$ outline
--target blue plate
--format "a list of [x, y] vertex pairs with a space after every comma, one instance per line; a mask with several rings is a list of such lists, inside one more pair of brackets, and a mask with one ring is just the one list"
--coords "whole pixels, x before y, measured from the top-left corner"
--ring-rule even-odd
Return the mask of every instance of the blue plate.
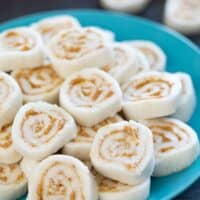
[[[13, 27], [28, 25], [42, 18], [62, 14], [70, 14], [78, 18], [83, 26], [94, 25], [100, 26], [104, 28], [109, 29], [115, 32], [117, 40], [142, 39], [151, 40], [155, 42], [166, 52], [168, 59], [167, 66], [167, 70], [172, 72], [179, 71], [183, 71], [191, 74], [194, 82], [198, 100], [196, 111], [189, 124], [200, 134], [200, 125], [199, 121], [200, 117], [200, 50], [187, 39], [179, 34], [172, 31], [163, 26], [137, 17], [133, 17], [128, 15], [94, 10], [66, 10], [62, 11], [57, 11], [40, 13], [23, 17], [4, 23], [0, 25], [0, 31]], [[179, 173], [161, 178], [153, 178], [152, 183], [151, 192], [149, 200], [165, 200], [170, 199], [177, 195], [191, 185], [200, 175], [200, 159], [198, 159], [192, 166]], [[25, 197], [20, 199], [21, 200], [25, 200]]]

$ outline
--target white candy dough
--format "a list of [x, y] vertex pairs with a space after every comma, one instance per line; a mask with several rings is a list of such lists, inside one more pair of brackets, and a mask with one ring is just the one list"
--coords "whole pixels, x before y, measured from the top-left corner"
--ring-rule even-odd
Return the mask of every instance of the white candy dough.
[[60, 105], [68, 111], [76, 120], [80, 125], [90, 127], [95, 125], [102, 121], [108, 117], [113, 115], [117, 113], [117, 112], [121, 110], [122, 100], [122, 94], [119, 86], [117, 82], [109, 75], [102, 71], [98, 69], [86, 69], [79, 72], [75, 73], [68, 77], [64, 83], [61, 87], [60, 92]]
[[100, 34], [101, 32], [101, 34], [107, 42], [114, 42], [115, 38], [115, 33], [110, 30], [106, 29], [96, 26], [91, 26], [87, 27], [89, 29], [92, 28], [90, 29], [95, 30], [99, 32]]
[[100, 67], [113, 62], [113, 56], [111, 48], [104, 35], [102, 35], [102, 31], [100, 31], [94, 28], [84, 28], [82, 29], [71, 30], [67, 31], [65, 30], [56, 35], [50, 42], [48, 45], [47, 52], [48, 55], [53, 64], [55, 70], [61, 77], [67, 78], [69, 75], [82, 69], [89, 68]]
[[175, 113], [177, 107], [181, 92], [181, 84], [180, 80], [176, 75], [164, 72], [145, 72], [141, 73], [134, 77], [122, 86], [123, 96], [123, 111], [127, 119], [133, 119], [137, 120], [141, 119], [147, 119], [160, 117], [169, 115]]
[[148, 126], [151, 130], [153, 134], [154, 141], [155, 157], [155, 167], [153, 175], [156, 176], [163, 176], [171, 174], [182, 170], [191, 165], [198, 156], [199, 154], [199, 143], [197, 135], [193, 129], [184, 123], [178, 120], [171, 118], [159, 118], [161, 119], [147, 120], [142, 123]]
[[75, 123], [72, 117], [66, 112], [62, 109], [55, 105], [50, 104], [43, 102], [37, 102], [35, 103], [29, 103], [23, 106], [18, 112], [15, 118], [12, 128], [12, 137], [14, 145], [17, 151], [21, 153], [25, 157], [36, 160], [40, 160], [53, 153], [54, 153], [64, 146], [67, 142], [76, 137], [77, 132], [77, 128]]
[[41, 20], [33, 24], [32, 25], [31, 27], [40, 34], [40, 35], [45, 43], [49, 42], [51, 38], [55, 36], [58, 33], [63, 30], [67, 30], [76, 29], [81, 27], [79, 21], [75, 18], [71, 16], [65, 15], [60, 15], [53, 17], [49, 17]]
[[96, 170], [104, 176], [122, 183], [131, 185], [140, 184], [151, 176], [154, 168], [154, 159], [153, 142], [153, 138], [150, 130], [146, 127], [139, 123], [132, 121], [127, 122], [120, 122], [108, 125], [98, 130], [97, 134], [94, 138], [90, 154], [91, 161]]
[[195, 109], [196, 103], [196, 98], [195, 91], [193, 85], [192, 80], [189, 74], [183, 73], [177, 73], [174, 75], [176, 75], [180, 78], [181, 82], [182, 88], [181, 96], [179, 100], [178, 107], [175, 114], [172, 116], [175, 118], [177, 118], [183, 121], [188, 122], [191, 117]]
[[89, 170], [82, 162], [75, 158], [69, 156], [61, 155], [55, 155], [49, 157], [41, 162], [35, 170], [35, 175], [29, 185], [29, 189], [28, 200], [33, 200], [46, 199], [50, 200], [61, 199], [70, 200], [74, 199], [79, 200], [85, 199], [86, 200], [98, 200], [97, 188], [94, 179]]
[[150, 178], [139, 184], [135, 185], [129, 185], [121, 183], [117, 181], [112, 180], [103, 176], [96, 171], [92, 165], [90, 161], [84, 161], [84, 162], [88, 167], [94, 176], [97, 183], [98, 188], [99, 198], [101, 200], [134, 200], [132, 199], [141, 200], [145, 200], [148, 198], [150, 191]]
[[10, 164], [8, 165], [4, 164], [0, 164], [0, 199], [3, 200], [12, 200], [17, 199], [21, 197], [26, 193], [27, 189], [27, 181], [25, 176], [21, 169], [20, 170], [19, 164]]
[[15, 80], [9, 75], [3, 72], [0, 72], [0, 128], [5, 125], [12, 122], [18, 110], [22, 105], [22, 94], [20, 89]]
[[166, 24], [172, 28], [180, 32], [187, 34], [195, 34], [200, 32], [200, 1], [198, 0], [167, 0], [166, 3], [165, 8], [165, 12], [164, 19]]
[[126, 12], [130, 12], [137, 13], [144, 9], [146, 6], [150, 1], [151, 0], [125, 0], [121, 1], [117, 0], [100, 0], [102, 6], [107, 9], [119, 11]]
[[48, 65], [44, 65], [36, 68], [30, 69], [22, 69], [16, 70], [12, 72], [12, 76], [14, 77], [21, 89], [23, 96], [24, 103], [25, 102], [30, 102], [35, 101], [44, 100], [51, 103], [57, 103], [58, 99], [59, 89], [63, 81], [63, 79], [57, 75], [50, 64]]
[[146, 40], [135, 40], [131, 41], [126, 41], [125, 43], [137, 49], [144, 55], [148, 62], [151, 70], [160, 71], [164, 71], [166, 67], [166, 56], [164, 52], [156, 43]]
[[90, 158], [90, 152], [94, 136], [97, 134], [98, 129], [109, 124], [121, 121], [123, 120], [119, 115], [115, 115], [105, 119], [105, 120], [94, 126], [90, 128], [81, 126], [80, 125], [79, 130], [76, 138], [71, 141], [65, 145], [62, 151], [62, 153], [76, 157], [82, 160], [89, 160]]
[[42, 43], [41, 39], [38, 33], [30, 28], [22, 27], [23, 28], [18, 28], [7, 30], [0, 34], [0, 70], [3, 71], [9, 71], [17, 69], [26, 68], [31, 68], [42, 65], [44, 62], [44, 55]]
[[3, 126], [2, 127], [0, 130], [0, 163], [9, 164], [15, 163], [19, 161], [22, 157], [15, 149], [13, 143], [11, 136], [11, 131], [12, 123], [8, 123]]
[[34, 176], [34, 172], [37, 166], [39, 165], [40, 161], [28, 159], [29, 158], [23, 158], [21, 162], [20, 161], [20, 166], [27, 179], [30, 181], [32, 180], [32, 176]]
[[126, 81], [127, 79], [136, 74], [142, 69], [140, 69], [140, 65], [138, 62], [138, 53], [134, 49], [127, 45], [122, 43], [114, 43], [110, 46], [112, 46], [112, 50], [114, 55], [114, 63], [109, 65], [106, 65], [102, 66], [102, 70], [108, 73], [117, 80], [120, 84]]

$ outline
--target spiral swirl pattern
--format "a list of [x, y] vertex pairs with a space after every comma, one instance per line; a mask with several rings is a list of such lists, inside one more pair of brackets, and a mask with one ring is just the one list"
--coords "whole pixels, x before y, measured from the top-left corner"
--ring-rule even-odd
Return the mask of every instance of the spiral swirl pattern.
[[67, 93], [72, 103], [78, 106], [91, 107], [98, 104], [102, 103], [107, 100], [113, 96], [115, 92], [111, 83], [107, 81], [104, 77], [101, 76], [97, 73], [93, 73], [86, 75], [81, 75], [76, 77], [72, 80], [70, 82]]
[[21, 123], [21, 134], [23, 139], [29, 146], [33, 147], [37, 147], [41, 145], [49, 142], [64, 128], [66, 121], [66, 120], [62, 114], [57, 111], [52, 109], [53, 110], [44, 111], [33, 109], [31, 109], [27, 111], [26, 112]]
[[3, 35], [2, 42], [3, 47], [9, 50], [26, 51], [28, 51], [34, 48], [36, 44], [36, 43], [33, 37], [27, 33], [19, 29], [15, 29], [17, 30], [12, 30], [8, 31]]
[[95, 50], [100, 49], [104, 47], [104, 43], [103, 38], [100, 33], [93, 31], [95, 30], [89, 29], [80, 30], [76, 29], [78, 30], [68, 31], [64, 31], [58, 36], [56, 40], [54, 40], [53, 51], [56, 57], [60, 58], [61, 59], [71, 60], [79, 58], [90, 53]]
[[18, 184], [23, 182], [26, 181], [25, 175], [23, 173], [18, 164], [12, 164], [8, 165], [0, 164], [0, 184], [3, 185], [9, 185]]
[[0, 131], [0, 148], [5, 149], [9, 149], [7, 148], [11, 147], [12, 143], [11, 132], [11, 124], [7, 124], [3, 126]]
[[95, 193], [96, 191], [95, 185], [93, 185], [93, 180], [89, 171], [87, 167], [83, 165], [80, 161], [72, 157], [61, 155], [56, 155], [48, 158], [40, 163], [36, 170], [37, 176], [33, 179], [31, 191], [29, 195], [30, 199], [38, 200], [42, 199], [44, 200], [51, 199], [80, 200], [92, 200], [92, 199], [96, 200], [97, 198]]
[[177, 122], [169, 119], [158, 119], [156, 120], [150, 120], [146, 122], [147, 126], [152, 130], [154, 141], [154, 145], [156, 157], [157, 156], [167, 153], [166, 154], [174, 151], [175, 150], [176, 151], [187, 145], [191, 140], [190, 134], [188, 134], [188, 131], [183, 127], [176, 123]]
[[101, 142], [101, 148], [99, 148], [99, 152], [98, 152], [102, 160], [106, 160], [107, 162], [111, 161], [116, 163], [117, 164], [123, 165], [128, 169], [130, 169], [137, 168], [141, 163], [147, 150], [145, 146], [147, 142], [145, 138], [141, 135], [140, 135], [135, 127], [128, 126], [124, 126], [124, 127], [111, 132], [105, 136]]
[[52, 68], [51, 65], [46, 65], [48, 66], [43, 66], [31, 69], [28, 69], [18, 70], [13, 73], [14, 78], [15, 78], [19, 85], [23, 93], [23, 95], [31, 97], [36, 97], [36, 96], [50, 93], [58, 89], [62, 82], [63, 82], [62, 78], [60, 78]]
[[175, 85], [174, 81], [169, 79], [168, 77], [158, 73], [159, 74], [154, 74], [152, 75], [147, 73], [146, 75], [137, 78], [137, 77], [124, 86], [123, 90], [124, 94], [124, 98], [129, 101], [138, 101], [152, 99], [158, 99], [163, 98], [168, 96], [172, 93], [172, 89], [173, 85]]

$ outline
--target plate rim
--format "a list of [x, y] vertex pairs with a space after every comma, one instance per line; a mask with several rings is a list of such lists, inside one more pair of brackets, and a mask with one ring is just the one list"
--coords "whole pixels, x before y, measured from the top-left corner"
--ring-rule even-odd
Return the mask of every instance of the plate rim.
[[[96, 9], [90, 9], [86, 8], [88, 9], [63, 9], [46, 11], [36, 12], [30, 14], [24, 15], [11, 19], [1, 22], [0, 23], [0, 33], [5, 30], [13, 27], [17, 27], [23, 20], [23, 23], [27, 23], [40, 20], [40, 19], [57, 15], [61, 15], [68, 14], [66, 15], [81, 14], [88, 14], [109, 15], [115, 17], [119, 17], [130, 18], [146, 25], [148, 25], [160, 31], [164, 32], [174, 38], [184, 43], [190, 48], [199, 56], [200, 56], [200, 48], [193, 42], [188, 38], [180, 33], [179, 33], [172, 29], [158, 22], [156, 22], [146, 18], [138, 16], [125, 13], [122, 13], [114, 11], [108, 11]], [[189, 182], [191, 183], [187, 183], [182, 187], [181, 187], [175, 191], [172, 192], [166, 196], [165, 195], [165, 200], [169, 200], [177, 196], [190, 187], [193, 183], [199, 179], [200, 175], [200, 172], [194, 179]]]

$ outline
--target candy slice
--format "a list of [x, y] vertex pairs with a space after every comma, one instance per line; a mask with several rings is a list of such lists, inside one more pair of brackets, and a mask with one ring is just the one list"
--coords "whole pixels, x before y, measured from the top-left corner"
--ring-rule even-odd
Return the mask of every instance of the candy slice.
[[191, 34], [198, 33], [200, 32], [200, 1], [198, 0], [167, 0], [166, 2], [165, 11], [165, 15], [164, 20], [165, 18], [165, 23], [169, 26], [180, 32], [187, 34]]
[[39, 102], [35, 103], [29, 103], [25, 105], [20, 109], [15, 118], [12, 129], [12, 137], [15, 148], [19, 152], [24, 156], [30, 158], [28, 159], [40, 160], [49, 155], [57, 151], [64, 146], [67, 142], [76, 137], [77, 130], [76, 125], [72, 117], [66, 112], [62, 109], [55, 105], [53, 105], [43, 102]]
[[150, 1], [151, 0], [125, 0], [121, 1], [117, 0], [102, 0], [100, 1], [102, 6], [103, 7], [107, 9], [119, 11], [126, 12], [132, 12], [137, 13], [144, 9], [146, 6]]
[[170, 118], [159, 118], [161, 119], [147, 120], [142, 123], [148, 126], [151, 130], [153, 134], [154, 141], [155, 157], [156, 158], [155, 167], [153, 175], [156, 176], [163, 176], [171, 174], [182, 170], [192, 164], [194, 160], [198, 157], [199, 153], [199, 143], [196, 132], [190, 127], [184, 123], [178, 120]]
[[62, 199], [69, 200], [80, 200], [84, 199], [87, 200], [98, 200], [97, 188], [94, 179], [91, 174], [88, 168], [79, 160], [69, 156], [61, 155], [55, 155], [49, 157], [41, 162], [35, 170], [34, 176], [29, 186], [28, 200], [41, 200], [39, 199], [48, 200]]
[[79, 29], [68, 31], [63, 31], [56, 35], [51, 41], [48, 46], [47, 52], [49, 57], [52, 62], [55, 69], [59, 75], [65, 78], [69, 76], [72, 73], [80, 70], [86, 68], [91, 68], [103, 66], [109, 64], [113, 62], [113, 56], [112, 51], [104, 35], [103, 37], [101, 32], [94, 28], [85, 28], [83, 29]]
[[47, 101], [51, 103], [57, 103], [58, 101], [59, 88], [63, 81], [63, 79], [56, 74], [51, 65], [44, 65], [39, 67], [31, 69], [23, 69], [15, 70], [12, 74], [13, 78], [14, 77], [21, 89], [23, 94], [23, 98], [24, 102], [28, 102], [35, 101], [43, 100]]
[[164, 71], [166, 66], [166, 56], [164, 52], [157, 44], [150, 41], [144, 40], [137, 40], [133, 41], [128, 41], [125, 43], [139, 50], [146, 58], [149, 64], [151, 70], [162, 71]]
[[0, 128], [5, 125], [12, 122], [14, 118], [16, 113], [21, 106], [22, 104], [22, 94], [20, 89], [16, 82], [12, 77], [7, 74], [3, 72], [0, 72]]
[[11, 130], [12, 124], [10, 123], [3, 125], [2, 128], [0, 130], [0, 163], [9, 164], [15, 163], [19, 161], [22, 157], [19, 153], [18, 154], [14, 148], [11, 136]]
[[124, 82], [129, 78], [137, 73], [140, 69], [140, 65], [138, 64], [138, 60], [137, 56], [138, 56], [137, 52], [132, 48], [125, 44], [118, 43], [114, 43], [112, 46], [112, 49], [114, 54], [114, 58], [115, 62], [112, 64], [108, 65], [104, 65], [101, 69], [108, 73], [117, 80], [120, 84]]
[[123, 111], [125, 115], [128, 119], [136, 119], [134, 120], [143, 119], [147, 119], [160, 117], [169, 115], [175, 113], [181, 92], [181, 83], [179, 78], [175, 75], [169, 73], [161, 72], [144, 72], [146, 73], [141, 73], [134, 77], [122, 86], [122, 89], [124, 97], [123, 107]]
[[10, 164], [8, 165], [4, 164], [0, 164], [0, 199], [3, 200], [12, 200], [17, 199], [24, 195], [26, 193], [27, 187], [27, 182], [26, 178], [24, 174], [20, 168], [18, 164]]
[[120, 182], [109, 179], [103, 176], [96, 171], [90, 162], [91, 161], [85, 161], [83, 162], [87, 165], [94, 176], [96, 180], [98, 188], [99, 195], [99, 199], [102, 200], [134, 200], [132, 199], [140, 200], [144, 200], [148, 198], [150, 191], [150, 178], [149, 178], [143, 182], [137, 185], [129, 185], [121, 183]]
[[118, 115], [114, 115], [116, 116], [109, 117], [103, 121], [96, 125], [90, 128], [81, 126], [80, 125], [77, 137], [70, 142], [65, 145], [62, 151], [63, 154], [67, 154], [78, 158], [84, 160], [89, 160], [90, 158], [90, 151], [93, 139], [99, 129], [104, 126], [113, 123], [118, 122], [124, 120]]
[[183, 73], [176, 73], [176, 75], [180, 78], [182, 86], [181, 98], [180, 96], [178, 107], [175, 114], [172, 116], [175, 118], [177, 118], [183, 121], [188, 121], [191, 117], [194, 111], [196, 104], [196, 99], [195, 92], [191, 78], [189, 74]]
[[32, 29], [23, 27], [24, 28], [17, 28], [4, 31], [0, 36], [0, 70], [5, 71], [9, 71], [17, 69], [26, 68], [32, 68], [43, 64], [44, 60], [44, 55], [41, 38], [40, 37], [38, 33], [33, 30]]
[[153, 141], [151, 131], [146, 127], [136, 122], [132, 121], [126, 122], [125, 121], [108, 125], [98, 130], [97, 134], [94, 138], [91, 150], [90, 157], [93, 165], [97, 171], [106, 177], [121, 182], [121, 183], [133, 185], [141, 183], [150, 177], [153, 171], [154, 166], [154, 162]]
[[73, 116], [80, 125], [90, 127], [95, 125], [102, 121], [108, 117], [113, 115], [120, 111], [122, 102], [122, 96], [120, 88], [118, 84], [111, 76], [100, 70], [96, 69], [86, 69], [79, 72], [75, 73], [67, 78], [60, 90], [60, 105], [73, 115]]
[[78, 20], [75, 18], [71, 16], [65, 15], [61, 15], [59, 16], [51, 17], [43, 19], [36, 23], [32, 24], [32, 28], [38, 32], [41, 36], [43, 40], [45, 43], [50, 41], [51, 38], [61, 31], [66, 29], [67, 30], [80, 28], [80, 24]]

